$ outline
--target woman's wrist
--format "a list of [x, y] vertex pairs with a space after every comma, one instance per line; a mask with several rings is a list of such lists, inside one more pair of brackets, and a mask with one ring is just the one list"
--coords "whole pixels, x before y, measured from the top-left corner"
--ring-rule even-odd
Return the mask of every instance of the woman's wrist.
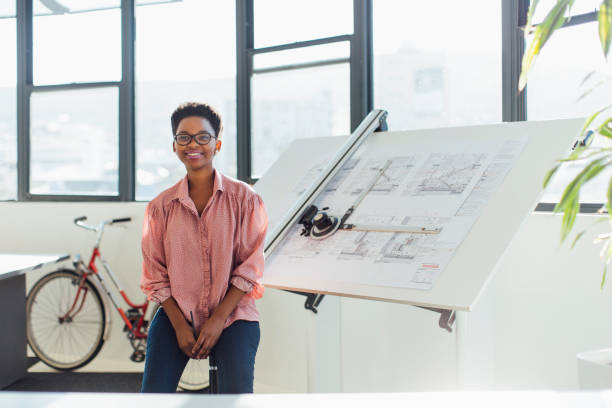
[[176, 303], [176, 302], [172, 296], [162, 303], [162, 306], [172, 325], [175, 331], [175, 332], [187, 330], [192, 330], [189, 324], [185, 318], [182, 312]]
[[227, 320], [236, 307], [239, 302], [245, 294], [245, 292], [232, 285], [231, 284], [229, 289], [225, 296], [217, 308], [216, 308], [211, 316], [211, 318], [222, 320], [224, 322]]

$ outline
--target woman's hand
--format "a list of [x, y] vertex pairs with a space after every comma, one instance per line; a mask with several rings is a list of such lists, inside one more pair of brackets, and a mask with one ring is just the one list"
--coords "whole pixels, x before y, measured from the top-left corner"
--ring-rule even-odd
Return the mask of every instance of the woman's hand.
[[191, 326], [185, 325], [186, 326], [178, 330], [175, 330], [178, 343], [179, 347], [184, 354], [191, 358], [194, 358], [192, 351], [196, 342]]
[[213, 314], [202, 326], [196, 343], [191, 350], [193, 357], [198, 359], [207, 358], [211, 350], [219, 339], [224, 327], [225, 320]]

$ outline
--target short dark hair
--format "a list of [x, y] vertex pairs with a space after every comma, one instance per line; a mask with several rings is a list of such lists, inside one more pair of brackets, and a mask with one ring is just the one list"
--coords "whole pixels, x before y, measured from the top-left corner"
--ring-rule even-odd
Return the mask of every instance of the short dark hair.
[[189, 102], [179, 105], [171, 115], [171, 123], [173, 135], [175, 135], [179, 124], [182, 119], [192, 116], [196, 116], [204, 118], [208, 120], [212, 126], [215, 132], [215, 136], [219, 138], [223, 129], [221, 117], [215, 108], [207, 104], [194, 102]]

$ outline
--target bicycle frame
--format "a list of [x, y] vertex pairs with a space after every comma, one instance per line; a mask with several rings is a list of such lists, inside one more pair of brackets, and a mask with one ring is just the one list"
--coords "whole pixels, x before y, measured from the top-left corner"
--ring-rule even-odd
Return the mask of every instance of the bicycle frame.
[[[75, 299], [69, 311], [65, 314], [64, 318], [69, 318], [74, 309], [77, 305], [81, 292], [84, 291], [83, 297], [81, 301], [81, 307], [84, 302], [87, 295], [83, 288], [86, 279], [95, 275], [97, 279], [97, 282], [92, 279], [103, 291], [111, 301], [113, 305], [118, 312], [125, 324], [130, 334], [136, 339], [147, 339], [147, 333], [145, 330], [145, 317], [149, 302], [145, 300], [143, 304], [137, 304], [133, 303], [122, 288], [116, 276], [102, 255], [99, 248], [105, 225], [111, 223], [107, 221], [101, 223], [98, 227], [92, 227], [79, 221], [74, 222], [79, 226], [86, 229], [97, 232], [97, 238], [87, 267], [77, 254], [74, 264], [77, 271], [82, 277]], [[114, 295], [108, 288], [96, 265], [96, 259], [98, 259], [110, 277], [113, 284], [125, 302], [132, 308], [140, 310], [140, 317], [134, 326], [130, 320]], [[80, 310], [80, 305], [79, 308], [75, 314]]]
[[[136, 304], [132, 302], [120, 285], [116, 276], [108, 264], [103, 258], [97, 245], [92, 252], [88, 266], [88, 272], [85, 272], [84, 276], [88, 277], [95, 275], [99, 284], [107, 295], [120, 315], [128, 329], [132, 333], [136, 339], [146, 339], [147, 334], [144, 330], [145, 315], [148, 308], [149, 302], [147, 301], [141, 304]], [[139, 309], [142, 313], [135, 326], [134, 326], [126, 314], [124, 310], [119, 304], [114, 294], [107, 287], [104, 280], [98, 270], [95, 262], [98, 258], [102, 265], [110, 277], [113, 284], [125, 302], [131, 308]]]

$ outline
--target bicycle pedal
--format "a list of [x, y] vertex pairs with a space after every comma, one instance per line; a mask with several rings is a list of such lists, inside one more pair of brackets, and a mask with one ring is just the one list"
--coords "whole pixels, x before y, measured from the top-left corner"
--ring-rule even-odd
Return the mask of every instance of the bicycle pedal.
[[135, 362], [143, 362], [145, 359], [145, 352], [143, 351], [135, 350], [130, 357], [131, 360]]

